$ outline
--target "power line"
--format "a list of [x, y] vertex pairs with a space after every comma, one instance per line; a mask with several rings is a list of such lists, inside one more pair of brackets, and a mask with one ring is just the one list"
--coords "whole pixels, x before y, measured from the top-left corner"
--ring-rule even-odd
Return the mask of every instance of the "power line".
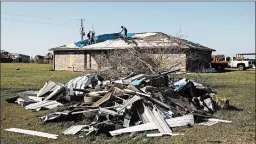
[[66, 18], [68, 19], [62, 18], [55, 18], [45, 17], [33, 16], [29, 16], [20, 14], [16, 14], [4, 12], [0, 12], [3, 14], [9, 15], [13, 15], [25, 17], [39, 18], [50, 19], [60, 19], [64, 20], [64, 19], [66, 20], [70, 20], [77, 21], [81, 19], [76, 19]]
[[[66, 26], [70, 26], [72, 25], [63, 24], [59, 24], [45, 23], [40, 23], [28, 21], [17, 20], [7, 19], [3, 19], [1, 20], [12, 21], [23, 22], [28, 23], [41, 24], [55, 25], [58, 26], [62, 25]], [[81, 26], [79, 25], [74, 25], [77, 26]]]

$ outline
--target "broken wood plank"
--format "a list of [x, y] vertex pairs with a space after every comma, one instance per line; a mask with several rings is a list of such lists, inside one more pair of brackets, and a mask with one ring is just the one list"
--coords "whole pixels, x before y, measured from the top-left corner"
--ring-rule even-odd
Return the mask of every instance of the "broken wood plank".
[[212, 118], [206, 119], [209, 121], [213, 121], [227, 123], [232, 123], [232, 121], [225, 120]]
[[91, 105], [92, 107], [99, 106], [105, 102], [109, 100], [112, 95], [112, 92], [109, 92], [107, 93], [100, 99]]
[[135, 94], [146, 97], [147, 98], [151, 101], [165, 108], [170, 110], [171, 109], [170, 106], [169, 106], [166, 104], [161, 102], [156, 99], [152, 98], [151, 95], [142, 93], [140, 92], [136, 92], [132, 90], [126, 89], [123, 90], [127, 93], [134, 94]]
[[37, 131], [28, 130], [16, 128], [10, 128], [8, 129], [4, 129], [7, 131], [19, 133], [30, 135], [44, 137], [46, 138], [57, 139], [58, 135], [46, 133]]

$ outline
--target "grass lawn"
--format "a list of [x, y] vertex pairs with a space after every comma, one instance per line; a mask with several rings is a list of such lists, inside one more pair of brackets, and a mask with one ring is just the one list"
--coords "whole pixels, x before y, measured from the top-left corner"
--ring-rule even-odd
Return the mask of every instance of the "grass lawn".
[[[64, 136], [60, 133], [67, 128], [64, 123], [51, 123], [43, 124], [37, 116], [41, 114], [47, 113], [47, 111], [34, 112], [26, 110], [20, 106], [15, 104], [9, 104], [5, 102], [5, 98], [16, 96], [18, 92], [25, 90], [38, 90], [43, 86], [46, 81], [51, 80], [57, 82], [65, 83], [72, 78], [82, 74], [77, 72], [54, 71], [50, 71], [50, 65], [40, 64], [1, 64], [1, 142], [5, 144], [57, 144], [71, 144], [94, 143], [98, 144], [111, 143], [121, 144], [122, 143], [128, 143], [132, 144], [137, 143], [153, 143], [166, 144], [175, 143], [179, 144], [184, 143], [196, 144], [201, 143], [235, 143], [239, 144], [246, 143], [255, 143], [255, 71], [251, 70], [243, 71], [233, 71], [224, 73], [208, 74], [199, 75], [203, 80], [216, 89], [219, 95], [231, 98], [230, 104], [234, 106], [242, 109], [242, 111], [226, 110], [221, 110], [215, 114], [220, 118], [233, 121], [233, 123], [228, 124], [220, 123], [210, 127], [204, 126], [195, 126], [191, 128], [178, 128], [174, 129], [174, 132], [184, 133], [184, 136], [163, 137], [155, 138], [148, 138], [143, 134], [139, 134], [133, 138], [126, 136], [112, 138], [108, 138], [103, 136], [93, 137], [93, 136], [81, 138], [74, 136]], [[10, 127], [34, 130], [55, 134], [60, 134], [59, 138], [55, 140], [3, 131], [5, 129]], [[19, 66], [20, 70], [16, 70]]]

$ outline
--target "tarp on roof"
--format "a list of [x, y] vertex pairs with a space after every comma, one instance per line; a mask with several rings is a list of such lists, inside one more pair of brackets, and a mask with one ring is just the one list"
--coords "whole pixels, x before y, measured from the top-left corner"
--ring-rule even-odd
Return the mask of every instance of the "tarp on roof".
[[[96, 36], [95, 39], [96, 43], [103, 42], [107, 40], [112, 40], [117, 39], [123, 37], [124, 37], [124, 33], [123, 35], [122, 33], [120, 37], [119, 33], [114, 33], [110, 34], [105, 34]], [[88, 45], [88, 39], [84, 40], [76, 42], [75, 43], [70, 45], [72, 47], [78, 47], [80, 48]], [[134, 33], [127, 33], [127, 37], [130, 38], [136, 34]]]

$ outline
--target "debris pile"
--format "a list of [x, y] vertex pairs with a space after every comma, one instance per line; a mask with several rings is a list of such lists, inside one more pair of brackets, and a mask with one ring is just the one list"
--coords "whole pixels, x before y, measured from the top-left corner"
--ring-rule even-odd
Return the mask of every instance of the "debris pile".
[[178, 69], [170, 71], [162, 72], [154, 75], [138, 74], [132, 74], [118, 80], [107, 80], [96, 74], [92, 74], [75, 78], [64, 84], [49, 81], [37, 92], [20, 93], [20, 96], [6, 99], [7, 102], [12, 103], [16, 102], [29, 110], [33, 110], [37, 111], [45, 109], [54, 109], [55, 111], [40, 117], [43, 123], [54, 122], [74, 121], [78, 123], [61, 132], [66, 135], [72, 135], [79, 134], [84, 136], [91, 135], [105, 134], [108, 136], [115, 136], [127, 133], [132, 133], [156, 130], [160, 132], [147, 134], [148, 137], [168, 135], [183, 135], [173, 132], [172, 128], [181, 126], [204, 125], [210, 126], [219, 122], [223, 122], [230, 123], [231, 121], [216, 119], [213, 115], [216, 111], [229, 105], [229, 99], [223, 98], [219, 98], [216, 91], [195, 81], [186, 78], [180, 79], [170, 79], [169, 74], [178, 71]]

